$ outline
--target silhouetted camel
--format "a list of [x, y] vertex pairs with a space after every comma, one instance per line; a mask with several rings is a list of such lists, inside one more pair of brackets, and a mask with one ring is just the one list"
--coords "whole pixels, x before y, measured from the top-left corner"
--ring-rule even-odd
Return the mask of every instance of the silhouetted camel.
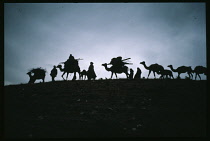
[[178, 73], [178, 77], [176, 78], [180, 79], [180, 74], [183, 73], [188, 73], [189, 77], [189, 80], [192, 76], [193, 77], [191, 73], [192, 73], [192, 70], [190, 66], [189, 67], [185, 66], [181, 66], [176, 69], [174, 69], [172, 65], [168, 65], [168, 66], [173, 72], [177, 72]]
[[157, 73], [161, 75], [160, 78], [160, 79], [164, 79], [164, 75], [165, 76], [167, 80], [168, 76], [170, 77], [168, 78], [173, 78], [174, 79], [172, 71], [164, 69], [165, 70], [162, 70], [158, 72]]
[[[37, 80], [35, 79], [42, 79], [44, 84], [45, 74], [46, 76], [46, 70], [45, 70], [41, 68], [37, 68], [35, 69], [31, 69], [27, 74], [29, 75], [30, 79], [28, 83], [33, 83]], [[34, 75], [32, 75], [33, 72]]]
[[84, 81], [86, 79], [87, 75], [87, 71], [86, 70], [82, 70], [84, 71], [80, 72], [80, 79], [82, 79], [83, 81], [83, 77], [84, 75]]
[[207, 68], [202, 66], [196, 66], [193, 71], [194, 74], [195, 72], [195, 81], [197, 77], [197, 75], [198, 75], [201, 81], [200, 73], [201, 74], [207, 75]]
[[145, 61], [139, 63], [142, 64], [145, 68], [145, 69], [149, 70], [149, 73], [147, 79], [152, 71], [153, 73], [155, 78], [156, 78], [155, 75], [155, 71], [156, 73], [163, 70], [164, 70], [163, 66], [160, 65], [156, 63], [157, 64], [152, 64], [148, 67], [147, 65], [146, 67]]
[[101, 65], [104, 66], [107, 71], [111, 71], [112, 72], [111, 75], [111, 79], [113, 75], [113, 73], [114, 73], [117, 79], [117, 73], [121, 73], [119, 74], [124, 73], [125, 73], [127, 78], [128, 78], [128, 74], [129, 76], [128, 71], [128, 67], [126, 66], [121, 67], [123, 68], [117, 68], [113, 67], [113, 66], [109, 68], [107, 67], [107, 63], [105, 63]]
[[79, 66], [70, 67], [64, 68], [66, 67], [62, 68], [62, 65], [58, 65], [57, 68], [59, 68], [62, 73], [63, 71], [62, 78], [65, 80], [63, 77], [64, 74], [67, 73], [66, 80], [67, 80], [69, 72], [70, 73], [74, 73], [73, 79], [71, 80], [76, 80], [76, 71], [79, 75], [80, 77], [80, 70]]

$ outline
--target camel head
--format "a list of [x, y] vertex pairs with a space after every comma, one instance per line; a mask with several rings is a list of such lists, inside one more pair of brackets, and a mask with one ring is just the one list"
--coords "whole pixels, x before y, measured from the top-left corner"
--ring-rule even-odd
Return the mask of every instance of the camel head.
[[140, 62], [140, 64], [145, 64], [145, 61], [141, 61], [143, 62]]
[[102, 64], [102, 66], [107, 66], [107, 63], [103, 63], [105, 64]]
[[171, 65], [166, 66], [171, 68], [173, 66]]
[[57, 68], [62, 68], [62, 65], [58, 65]]
[[31, 72], [25, 73], [30, 76], [29, 77], [31, 76]]

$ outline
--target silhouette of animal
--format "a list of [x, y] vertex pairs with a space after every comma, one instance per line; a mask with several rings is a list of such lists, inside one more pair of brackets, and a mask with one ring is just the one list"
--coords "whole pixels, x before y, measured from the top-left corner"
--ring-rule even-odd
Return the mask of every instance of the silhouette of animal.
[[192, 76], [193, 78], [192, 73], [192, 69], [189, 65], [189, 67], [185, 66], [181, 66], [176, 69], [174, 69], [172, 65], [168, 65], [168, 66], [173, 72], [177, 72], [178, 73], [178, 77], [176, 78], [180, 79], [180, 74], [183, 73], [188, 73], [189, 77], [189, 80]]
[[84, 81], [86, 79], [88, 72], [86, 70], [82, 70], [84, 71], [80, 72], [80, 79], [82, 79], [83, 81], [83, 77], [84, 75]]
[[200, 74], [208, 75], [207, 74], [207, 68], [202, 66], [196, 66], [193, 71], [194, 74], [195, 72], [195, 79], [196, 81], [197, 75], [200, 79], [201, 80]]
[[59, 68], [62, 73], [63, 71], [62, 78], [65, 80], [63, 76], [66, 72], [67, 74], [66, 79], [67, 81], [69, 73], [74, 73], [73, 79], [71, 80], [76, 80], [76, 71], [79, 75], [80, 77], [80, 69], [78, 65], [77, 65], [73, 67], [66, 67], [62, 68], [62, 65], [58, 65], [57, 68]]
[[164, 75], [165, 76], [167, 80], [168, 76], [171, 80], [172, 77], [174, 79], [172, 71], [165, 69], [163, 70], [162, 70], [158, 72], [157, 73], [161, 75], [160, 78], [160, 79], [164, 79]]
[[107, 63], [105, 63], [101, 65], [104, 66], [107, 71], [111, 71], [111, 80], [114, 73], [117, 79], [117, 73], [122, 74], [120, 73], [125, 73], [127, 78], [128, 78], [129, 74], [128, 73], [128, 67], [126, 66], [121, 67], [123, 68], [119, 68], [113, 67], [113, 66], [109, 68], [107, 67]]
[[[31, 69], [27, 74], [29, 75], [30, 79], [28, 83], [33, 83], [38, 79], [42, 79], [43, 80], [43, 84], [45, 79], [46, 74], [46, 70], [45, 70], [41, 68], [37, 68], [35, 69]], [[33, 74], [35, 75], [32, 75]]]
[[139, 63], [142, 64], [145, 68], [145, 69], [149, 70], [149, 73], [147, 79], [152, 71], [153, 73], [155, 78], [156, 78], [155, 73], [156, 71], [156, 73], [160, 71], [164, 70], [163, 66], [160, 65], [156, 63], [157, 64], [152, 64], [148, 67], [147, 65], [146, 67], [145, 61]]

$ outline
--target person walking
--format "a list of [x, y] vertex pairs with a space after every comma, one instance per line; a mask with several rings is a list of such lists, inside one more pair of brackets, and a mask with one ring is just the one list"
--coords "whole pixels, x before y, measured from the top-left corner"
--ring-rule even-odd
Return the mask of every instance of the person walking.
[[137, 70], [136, 75], [135, 73], [134, 79], [141, 79], [141, 73], [142, 73], [140, 68], [138, 66]]
[[50, 75], [51, 75], [53, 83], [55, 80], [54, 79], [57, 75], [57, 70], [55, 65], [54, 67], [51, 71]]
[[88, 80], [91, 80], [93, 77], [94, 81], [96, 77], [97, 77], [95, 71], [94, 72], [94, 67], [93, 62], [90, 62], [90, 65], [88, 69], [87, 74]]
[[130, 69], [129, 79], [133, 79], [134, 72], [133, 69]]

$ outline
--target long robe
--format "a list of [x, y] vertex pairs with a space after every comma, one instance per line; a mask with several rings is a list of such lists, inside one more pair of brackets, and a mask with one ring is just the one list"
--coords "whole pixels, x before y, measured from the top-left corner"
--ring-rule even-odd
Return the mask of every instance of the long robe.
[[97, 77], [95, 73], [93, 64], [91, 64], [88, 69], [88, 77], [89, 81], [91, 78], [95, 79]]

